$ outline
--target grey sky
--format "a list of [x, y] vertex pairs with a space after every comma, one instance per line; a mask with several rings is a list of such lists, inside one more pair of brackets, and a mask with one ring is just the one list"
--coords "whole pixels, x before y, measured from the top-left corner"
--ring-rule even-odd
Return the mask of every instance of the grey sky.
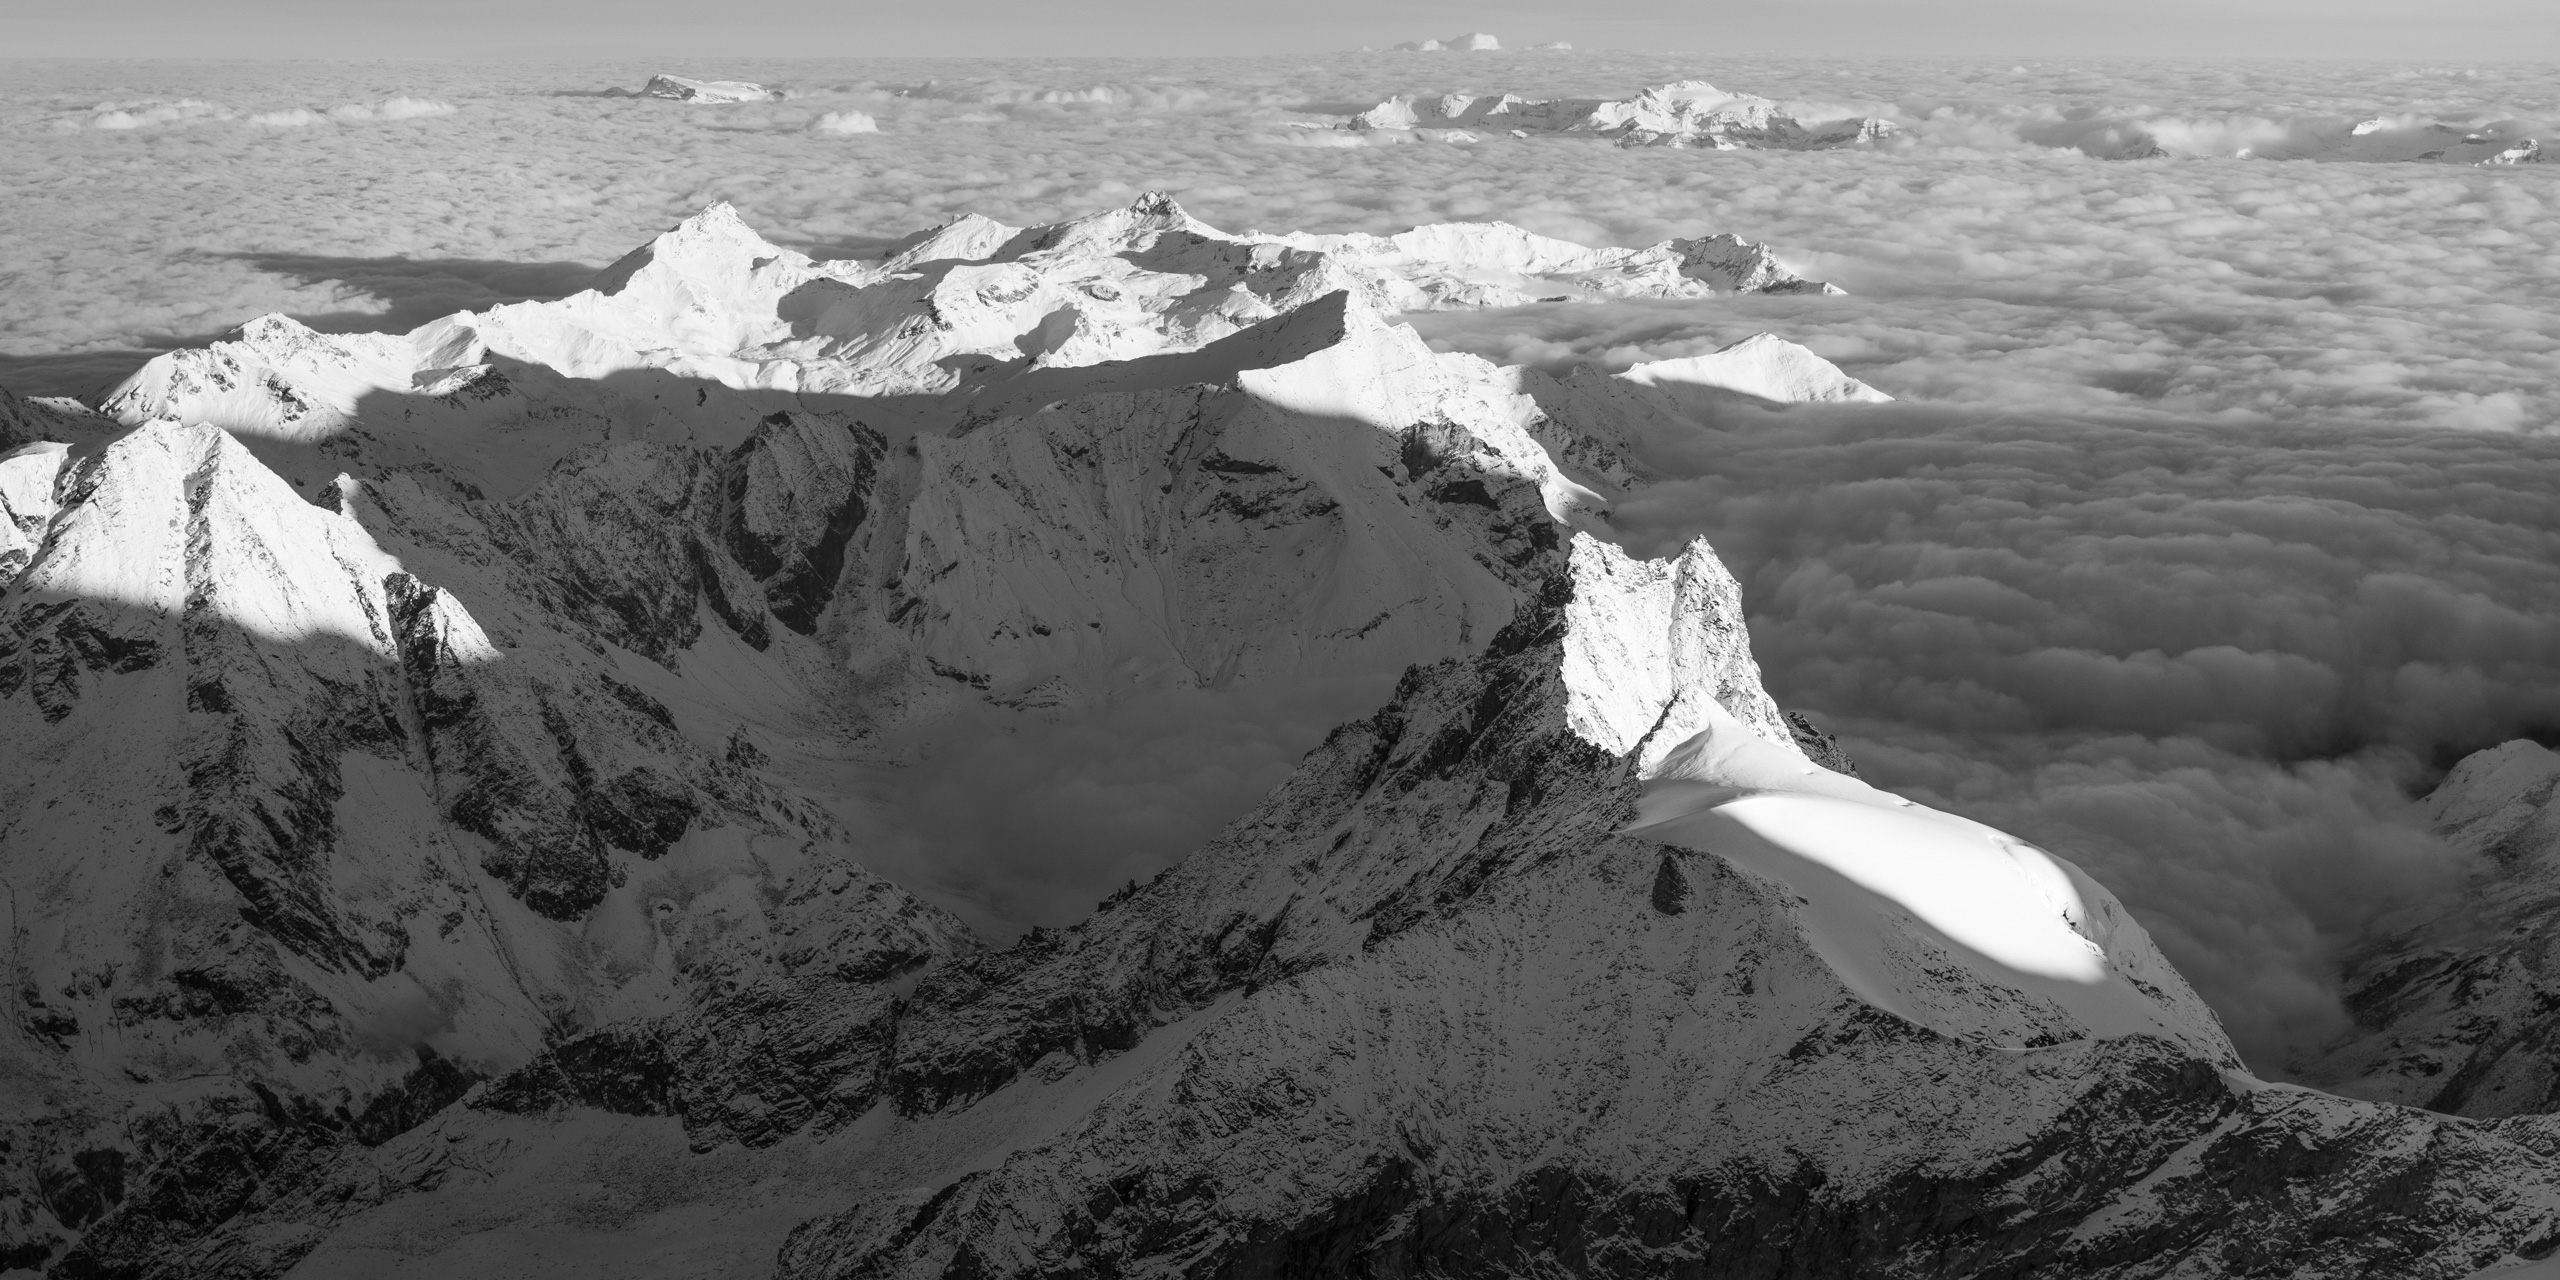
[[1996, 56], [2219, 55], [2511, 60], [2560, 58], [2560, 5], [2540, 0], [2157, 0], [2140, 6], [2082, 0], [1972, 0], [1918, 5], [1901, 0], [1773, 0], [1712, 6], [1691, 0], [1629, 0], [1603, 5], [1312, 0], [1249, 4], [1143, 0], [972, 0], [968, 3], [886, 3], [870, 0], [447, 0], [434, 4], [372, 0], [88, 0], [75, 4], [0, 0], [0, 56], [486, 57], [522, 54], [821, 56], [922, 55], [1194, 55], [1317, 52], [1484, 29], [1515, 45], [1562, 39], [1583, 47], [1858, 56], [1977, 54]]

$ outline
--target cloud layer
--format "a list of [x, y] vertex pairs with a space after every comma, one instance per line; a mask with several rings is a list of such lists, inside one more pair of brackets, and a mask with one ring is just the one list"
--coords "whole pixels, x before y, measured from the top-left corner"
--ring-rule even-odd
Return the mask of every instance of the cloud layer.
[[2407, 811], [2406, 798], [2464, 753], [2519, 735], [2560, 736], [2560, 439], [2408, 428], [2276, 427], [2053, 413], [1982, 414], [1910, 404], [1736, 415], [1653, 452], [1682, 478], [1622, 506], [1621, 520], [1658, 547], [1704, 532], [1743, 581], [1757, 654], [1776, 697], [1824, 715], [1876, 783], [2006, 828], [2078, 859], [2129, 902], [2263, 1070], [2342, 1027], [2333, 979], [2339, 951], [2374, 916], [2455, 884], [2466, 867]]

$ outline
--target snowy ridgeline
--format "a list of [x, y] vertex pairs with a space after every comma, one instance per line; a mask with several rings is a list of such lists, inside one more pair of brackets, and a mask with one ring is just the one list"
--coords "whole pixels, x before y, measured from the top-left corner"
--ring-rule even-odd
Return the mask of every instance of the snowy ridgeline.
[[[635, 1257], [632, 1274], [676, 1274], [713, 1253], [802, 1277], [1218, 1270], [1289, 1248], [1347, 1270], [1638, 1272], [1667, 1260], [1740, 1274], [1925, 1272], [1956, 1254], [2017, 1273], [2459, 1275], [2560, 1230], [2560, 1166], [2536, 1121], [2474, 1126], [2253, 1080], [2206, 1009], [2107, 890], [2044, 849], [1873, 789], [1761, 687], [1736, 584], [1703, 541], [1650, 561], [1620, 548], [1610, 513], [1653, 480], [1649, 454], [1789, 412], [1863, 412], [1886, 396], [1773, 334], [1679, 360], [1553, 375], [1430, 350], [1397, 311], [1825, 290], [1731, 235], [1599, 251], [1488, 223], [1383, 236], [1225, 234], [1154, 196], [1044, 228], [959, 218], [871, 260], [820, 262], [767, 243], [718, 205], [637, 249], [573, 298], [454, 314], [403, 335], [321, 335], [278, 315], [151, 363], [92, 409], [0, 399], [0, 857], [15, 911], [0, 1250], [72, 1274], [365, 1274], [395, 1256], [508, 1275], [504, 1231], [593, 1231], [598, 1247], [679, 1215], [684, 1248]], [[1382, 691], [1214, 841], [1077, 924], [992, 950], [967, 925], [978, 868], [895, 837], [935, 742], [1105, 721], [1164, 690], [1304, 696], [1361, 672]], [[2271, 1147], [2291, 1152], [2285, 1180], [2235, 1182], [2226, 1171]]]

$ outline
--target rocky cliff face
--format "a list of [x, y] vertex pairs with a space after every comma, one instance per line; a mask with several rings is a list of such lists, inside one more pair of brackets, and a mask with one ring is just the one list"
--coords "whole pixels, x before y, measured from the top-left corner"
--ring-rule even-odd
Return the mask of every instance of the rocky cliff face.
[[[2047, 852], [1866, 788], [1833, 744], [1761, 689], [1735, 584], [1704, 543], [1646, 562], [1615, 545], [1608, 511], [1646, 476], [1641, 446], [1726, 405], [1882, 398], [1800, 348], [1766, 337], [1690, 360], [1557, 379], [1431, 352], [1386, 309], [1773, 287], [1774, 259], [1741, 241], [1593, 252], [1501, 227], [1428, 227], [1400, 237], [1226, 236], [1157, 196], [1088, 219], [1024, 230], [964, 217], [877, 261], [820, 263], [763, 243], [719, 206], [656, 239], [572, 299], [454, 315], [404, 335], [322, 336], [279, 316], [155, 362], [87, 411], [1, 402], [0, 866], [11, 901], [11, 1021], [0, 1047], [0, 1257], [67, 1276], [230, 1276], [379, 1271], [385, 1248], [448, 1255], [493, 1220], [567, 1230], [616, 1133], [673, 1136], [639, 1203], [700, 1208], [699, 1234], [769, 1259], [784, 1224], [711, 1213], [700, 1174], [835, 1153], [781, 1259], [785, 1275], [1487, 1272], [2449, 1275], [2556, 1239], [2551, 1143], [2530, 1122], [2497, 1131], [2250, 1080], [2214, 1021], [2105, 890]], [[1207, 846], [1068, 927], [988, 949], [918, 882], [881, 877], [902, 784], [934, 728], [1065, 725], [1161, 689], [1299, 691], [1363, 671], [1395, 686]]]

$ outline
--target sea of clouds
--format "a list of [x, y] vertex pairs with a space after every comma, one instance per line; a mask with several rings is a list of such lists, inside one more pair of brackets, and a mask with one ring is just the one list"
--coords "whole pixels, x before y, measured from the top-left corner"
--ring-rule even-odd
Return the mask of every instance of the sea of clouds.
[[[1642, 540], [1709, 534], [1742, 580], [1772, 692], [1838, 727], [1872, 780], [2051, 844], [2123, 895], [2265, 1070], [2342, 1026], [2335, 977], [2342, 953], [2375, 916], [2445, 891], [2466, 868], [2410, 814], [2408, 800], [2464, 751], [2560, 726], [2560, 294], [2560, 163], [2504, 168], [2284, 160], [2373, 119], [2560, 139], [2560, 84], [2547, 67], [2217, 62], [1856, 62], [1592, 53], [1141, 61], [422, 65], [16, 63], [1, 90], [0, 383], [31, 394], [92, 391], [159, 350], [280, 310], [329, 328], [405, 328], [454, 309], [559, 294], [677, 218], [724, 198], [777, 243], [849, 257], [966, 210], [1018, 223], [1073, 216], [1161, 187], [1222, 227], [1392, 231], [1431, 220], [1499, 218], [1593, 245], [1735, 231], [1852, 295], [1542, 308], [1415, 317], [1435, 345], [1546, 368], [1689, 355], [1764, 329], [1804, 342], [1902, 401], [1884, 408], [1734, 415], [1654, 450], [1675, 480], [1622, 512]], [[922, 785], [1039, 802], [962, 806], [908, 843], [971, 849], [972, 898], [1017, 924], [1075, 919], [1093, 883], [1162, 866], [1276, 780], [1323, 726], [1301, 708], [1210, 700], [1021, 742], [972, 744]], [[1614, 96], [1692, 76], [1792, 103], [1808, 119], [1881, 114], [1902, 130], [1879, 150], [1792, 154], [1620, 149], [1580, 136], [1374, 146], [1323, 126], [1396, 92]], [[786, 86], [788, 101], [709, 107], [617, 96], [658, 71]], [[2138, 139], [2172, 157], [2116, 161]]]

